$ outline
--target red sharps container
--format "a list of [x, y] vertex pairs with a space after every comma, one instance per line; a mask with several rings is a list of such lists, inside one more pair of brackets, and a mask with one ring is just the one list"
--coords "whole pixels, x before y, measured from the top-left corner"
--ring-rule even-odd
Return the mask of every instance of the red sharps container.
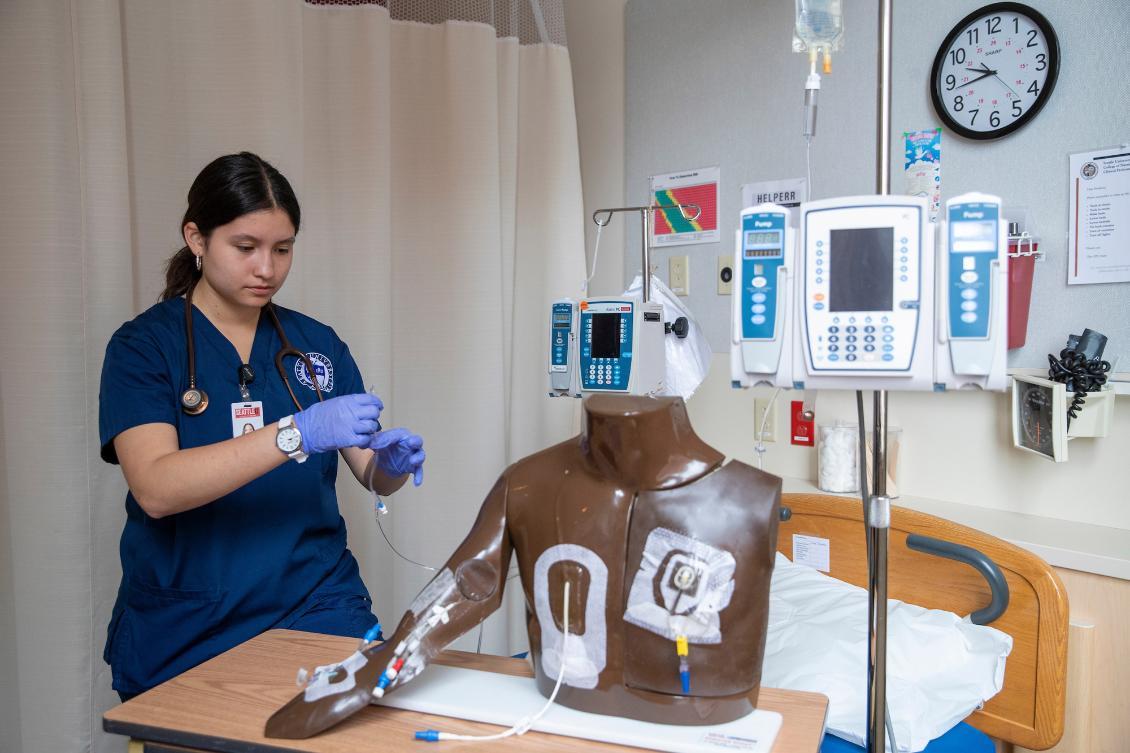
[[1038, 256], [1038, 241], [1028, 234], [1015, 232], [1016, 226], [1010, 223], [1008, 258], [1008, 349], [1020, 348], [1025, 344], [1029, 314], [1035, 261]]

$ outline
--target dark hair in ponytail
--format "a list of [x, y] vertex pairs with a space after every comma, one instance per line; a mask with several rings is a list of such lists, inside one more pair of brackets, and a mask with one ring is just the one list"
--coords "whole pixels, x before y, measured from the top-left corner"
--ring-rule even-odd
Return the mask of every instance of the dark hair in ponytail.
[[[249, 151], [217, 158], [206, 166], [195, 179], [188, 193], [188, 207], [181, 224], [181, 229], [190, 222], [195, 223], [205, 238], [209, 238], [213, 230], [251, 212], [281, 207], [287, 213], [297, 234], [300, 223], [300, 208], [290, 183], [275, 167]], [[163, 301], [183, 295], [194, 285], [202, 274], [196, 269], [196, 260], [188, 246], [184, 246], [173, 255], [166, 264], [166, 286], [159, 299]]]

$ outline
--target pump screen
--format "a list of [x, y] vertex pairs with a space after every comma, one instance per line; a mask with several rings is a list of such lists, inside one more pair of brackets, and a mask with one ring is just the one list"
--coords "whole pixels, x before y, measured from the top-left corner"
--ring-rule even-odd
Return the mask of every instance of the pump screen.
[[951, 223], [952, 235], [951, 253], [970, 253], [996, 250], [996, 240], [997, 224], [992, 221], [965, 221]]
[[781, 257], [781, 231], [746, 231], [743, 257], [747, 259], [761, 257]]
[[568, 328], [571, 323], [571, 314], [567, 313], [553, 313], [553, 326], [559, 328]]
[[746, 245], [750, 246], [757, 245], [779, 245], [780, 233], [777, 231], [746, 231]]
[[598, 313], [592, 315], [592, 358], [611, 358], [616, 359], [620, 358], [620, 327], [621, 315], [617, 313]]
[[830, 293], [829, 308], [831, 312], [848, 311], [888, 311], [893, 309], [893, 265], [894, 227], [876, 228], [836, 229], [830, 230], [830, 248], [829, 271]]

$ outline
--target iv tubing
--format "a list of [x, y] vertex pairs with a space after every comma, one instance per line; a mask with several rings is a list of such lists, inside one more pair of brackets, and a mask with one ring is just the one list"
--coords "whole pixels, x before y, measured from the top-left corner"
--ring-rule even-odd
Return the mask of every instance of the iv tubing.
[[569, 633], [569, 604], [570, 584], [567, 580], [564, 585], [563, 605], [563, 632], [559, 674], [553, 692], [545, 704], [536, 714], [521, 719], [509, 729], [497, 734], [481, 736], [475, 735], [463, 735], [432, 730], [424, 730], [415, 732], [415, 739], [421, 741], [435, 742], [445, 740], [478, 741], [490, 741], [523, 734], [529, 730], [535, 722], [547, 712], [554, 702], [563, 681], [566, 662], [566, 646]]

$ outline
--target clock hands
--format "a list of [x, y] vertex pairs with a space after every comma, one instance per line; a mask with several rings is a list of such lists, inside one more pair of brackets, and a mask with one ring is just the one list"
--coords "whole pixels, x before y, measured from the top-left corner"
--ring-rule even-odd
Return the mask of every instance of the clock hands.
[[1002, 85], [1012, 93], [1015, 98], [1019, 99], [1020, 97], [1009, 85], [994, 72], [994, 75]]
[[966, 67], [966, 70], [975, 72], [983, 74], [965, 83], [967, 84], [971, 84], [981, 80], [990, 76], [995, 76], [998, 72], [990, 69], [982, 64], [984, 68], [972, 68]]
[[965, 70], [983, 74], [965, 83], [970, 84], [991, 76], [995, 78], [1019, 100], [1020, 97], [1004, 80], [999, 77], [997, 70], [991, 69], [983, 63], [981, 68], [974, 68], [966, 67]]

